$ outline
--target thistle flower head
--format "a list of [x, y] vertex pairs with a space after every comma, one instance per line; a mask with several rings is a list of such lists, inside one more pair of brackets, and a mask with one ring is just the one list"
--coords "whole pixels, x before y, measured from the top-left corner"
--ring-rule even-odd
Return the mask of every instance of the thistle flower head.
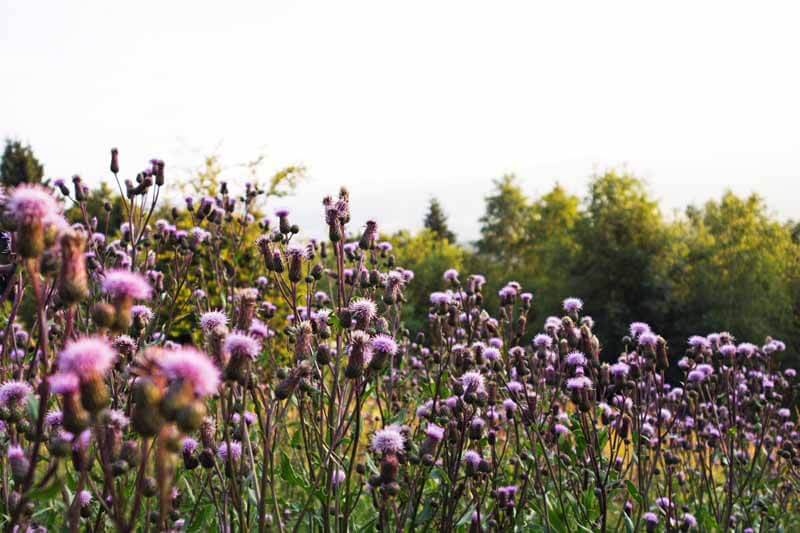
[[92, 499], [91, 493], [87, 490], [83, 490], [78, 493], [78, 502], [81, 508], [87, 507], [91, 503]]
[[647, 331], [640, 334], [637, 339], [640, 345], [650, 347], [655, 347], [658, 341], [657, 335], [650, 331]]
[[458, 278], [459, 274], [457, 270], [453, 268], [450, 268], [444, 272], [443, 276], [443, 280], [453, 282], [458, 281]]
[[585, 356], [582, 352], [576, 351], [568, 353], [565, 359], [566, 364], [573, 367], [580, 366], [585, 366], [587, 361]]
[[144, 305], [135, 305], [131, 307], [131, 313], [134, 318], [146, 322], [152, 320], [153, 316], [153, 312], [148, 306]]
[[580, 311], [583, 307], [584, 303], [581, 299], [573, 297], [569, 297], [564, 300], [562, 304], [565, 311], [570, 313]]
[[473, 468], [477, 468], [480, 463], [483, 459], [480, 453], [473, 450], [467, 450], [463, 456], [463, 460], [467, 463]]
[[427, 437], [437, 442], [441, 441], [444, 436], [444, 428], [432, 423], [428, 423], [425, 432]]
[[104, 375], [115, 361], [117, 354], [103, 337], [84, 337], [69, 342], [59, 354], [57, 363], [59, 372], [75, 374], [81, 380], [97, 375]]
[[372, 351], [393, 356], [396, 354], [398, 347], [396, 341], [391, 336], [384, 334], [378, 334], [371, 340]]
[[615, 377], [626, 377], [628, 374], [630, 369], [629, 365], [623, 362], [619, 362], [610, 366], [609, 369], [610, 374]]
[[11, 191], [5, 203], [5, 210], [15, 223], [19, 225], [30, 224], [38, 221], [51, 220], [61, 212], [61, 207], [53, 195], [51, 190], [38, 184], [21, 184]]
[[501, 354], [497, 348], [491, 347], [486, 347], [483, 351], [483, 356], [489, 361], [495, 361], [499, 359]]
[[51, 428], [55, 428], [61, 425], [63, 421], [63, 415], [62, 411], [57, 409], [53, 409], [48, 412], [45, 416], [45, 422], [47, 426]]
[[567, 390], [579, 390], [588, 389], [592, 387], [592, 383], [591, 379], [585, 376], [578, 376], [567, 380], [566, 384]]
[[152, 292], [152, 288], [146, 279], [140, 274], [122, 269], [116, 269], [105, 272], [102, 282], [102, 291], [113, 298], [129, 298], [141, 300], [146, 300], [150, 298]]
[[259, 341], [248, 334], [238, 331], [230, 333], [226, 338], [224, 345], [226, 351], [235, 357], [246, 357], [252, 360], [256, 359], [261, 351], [261, 345]]
[[169, 379], [176, 380], [182, 380], [189, 383], [196, 395], [202, 397], [216, 393], [220, 382], [220, 372], [209, 357], [204, 353], [189, 347], [183, 347], [178, 349], [164, 351], [157, 362]]
[[15, 381], [7, 381], [0, 385], [0, 406], [7, 407], [18, 404], [33, 392], [31, 387], [27, 382], [13, 380]]
[[357, 298], [350, 302], [349, 308], [354, 318], [369, 323], [377, 316], [377, 307], [374, 301], [367, 298]]
[[49, 377], [48, 381], [52, 392], [59, 394], [67, 394], [76, 392], [79, 386], [79, 380], [78, 376], [70, 372], [66, 373], [59, 372]]
[[537, 334], [533, 339], [532, 343], [536, 348], [545, 349], [550, 348], [552, 344], [552, 337], [548, 335], [544, 334]]
[[299, 259], [307, 259], [307, 252], [306, 248], [300, 245], [292, 243], [286, 247], [286, 252], [287, 256]]
[[696, 349], [702, 349], [710, 347], [710, 344], [707, 338], [702, 336], [694, 335], [688, 338], [688, 344], [692, 347]]
[[649, 325], [643, 322], [632, 322], [629, 327], [629, 331], [632, 337], [638, 337], [644, 333], [652, 331]]
[[206, 332], [210, 332], [218, 326], [223, 325], [227, 325], [228, 319], [224, 312], [217, 310], [211, 310], [200, 315], [200, 322], [201, 328]]
[[405, 439], [397, 426], [391, 425], [376, 431], [373, 436], [371, 442], [371, 447], [373, 451], [379, 452], [384, 454], [393, 453], [398, 453], [402, 451], [404, 447]]
[[198, 446], [198, 442], [194, 438], [190, 437], [185, 437], [182, 441], [182, 452], [185, 454], [192, 454], [196, 450]]
[[21, 446], [13, 444], [8, 447], [7, 454], [7, 458], [11, 461], [17, 460], [25, 458], [25, 454]]
[[485, 391], [485, 378], [480, 372], [474, 371], [470, 371], [463, 373], [459, 380], [466, 393], [467, 392], [473, 392], [477, 393]]
[[107, 411], [106, 416], [107, 421], [110, 426], [116, 429], [121, 430], [128, 426], [130, 420], [121, 410], [112, 409]]
[[452, 302], [452, 297], [450, 293], [446, 292], [440, 292], [432, 292], [429, 297], [431, 304], [436, 305], [447, 305]]
[[217, 454], [220, 459], [225, 462], [230, 458], [233, 462], [237, 461], [241, 458], [242, 450], [241, 442], [237, 441], [230, 441], [230, 447], [227, 442], [222, 442], [217, 449]]

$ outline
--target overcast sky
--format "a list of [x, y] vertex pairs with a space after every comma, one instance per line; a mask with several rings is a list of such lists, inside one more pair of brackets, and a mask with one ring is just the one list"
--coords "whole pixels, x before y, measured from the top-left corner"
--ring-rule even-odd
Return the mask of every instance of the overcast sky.
[[798, 66], [800, 9], [792, 2], [579, 2], [365, 1], [153, 2], [0, 0], [0, 134], [30, 141], [51, 178], [78, 173], [93, 182], [108, 178], [107, 150], [119, 146], [124, 173], [136, 173], [150, 157], [164, 158], [174, 174], [218, 148], [230, 165], [265, 152], [270, 169], [297, 162], [307, 166], [310, 178], [286, 204], [312, 233], [320, 231], [321, 197], [344, 183], [351, 188], [355, 221], [375, 216], [384, 229], [419, 226], [429, 197], [439, 196], [459, 237], [472, 240], [491, 180], [507, 172], [517, 172], [530, 195], [546, 191], [557, 180], [580, 195], [592, 171], [621, 165], [644, 177], [667, 210], [718, 196], [726, 186], [740, 193], [759, 191], [777, 216], [800, 218], [800, 70]]

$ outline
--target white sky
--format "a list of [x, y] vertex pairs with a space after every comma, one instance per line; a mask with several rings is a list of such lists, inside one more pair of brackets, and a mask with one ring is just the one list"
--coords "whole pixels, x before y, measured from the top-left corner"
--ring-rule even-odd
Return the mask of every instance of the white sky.
[[133, 175], [151, 156], [166, 159], [169, 168], [186, 168], [219, 145], [227, 162], [240, 162], [264, 150], [272, 168], [296, 162], [307, 165], [310, 178], [286, 204], [312, 233], [321, 232], [319, 199], [343, 183], [351, 188], [356, 222], [375, 216], [384, 229], [419, 226], [430, 195], [440, 197], [460, 238], [473, 239], [491, 179], [513, 170], [530, 194], [545, 192], [557, 180], [580, 195], [592, 170], [623, 164], [646, 179], [667, 210], [719, 195], [726, 186], [740, 193], [759, 191], [779, 217], [800, 217], [800, 68], [800, 10], [794, 2], [575, 2], [367, 1], [153, 2], [0, 0], [0, 136], [17, 136], [32, 144], [51, 178], [77, 173], [94, 182], [108, 178], [107, 150], [119, 146], [124, 170]]

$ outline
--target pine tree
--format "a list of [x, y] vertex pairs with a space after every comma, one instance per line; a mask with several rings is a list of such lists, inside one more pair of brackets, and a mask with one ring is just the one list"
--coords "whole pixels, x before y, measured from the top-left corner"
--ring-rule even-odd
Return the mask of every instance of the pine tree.
[[43, 167], [33, 153], [31, 147], [16, 140], [7, 139], [5, 148], [0, 166], [0, 179], [5, 186], [13, 187], [22, 183], [40, 183], [42, 179], [44, 171]]
[[424, 220], [424, 227], [430, 230], [441, 239], [446, 240], [451, 243], [456, 242], [456, 236], [449, 228], [447, 222], [447, 216], [444, 212], [437, 198], [431, 198], [428, 210]]

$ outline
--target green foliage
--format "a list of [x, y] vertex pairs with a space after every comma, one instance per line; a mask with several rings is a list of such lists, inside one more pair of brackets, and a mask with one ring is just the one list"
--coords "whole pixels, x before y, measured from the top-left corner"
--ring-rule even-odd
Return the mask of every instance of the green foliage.
[[610, 171], [591, 178], [583, 202], [558, 185], [538, 198], [528, 198], [513, 174], [495, 181], [494, 191], [486, 197], [485, 213], [481, 218], [481, 234], [473, 253], [465, 255], [467, 270], [486, 274], [490, 288], [484, 292], [492, 305], [497, 305], [496, 290], [511, 278], [535, 293], [533, 320], [541, 321], [545, 314], [559, 313], [562, 298], [573, 295], [586, 300], [586, 311], [598, 321], [598, 337], [605, 339], [604, 358], [613, 359], [621, 348], [626, 324], [636, 320], [662, 325], [659, 333], [666, 337], [677, 354], [683, 350], [687, 336], [715, 331], [737, 331], [744, 338], [759, 342], [770, 333], [792, 345], [800, 332], [797, 309], [800, 304], [800, 235], [797, 224], [776, 222], [758, 196], [742, 198], [730, 193], [699, 207], [693, 206], [670, 220], [664, 216], [643, 181], [629, 173]]
[[412, 331], [418, 331], [424, 328], [429, 304], [428, 297], [431, 292], [439, 290], [442, 284], [442, 273], [450, 267], [462, 271], [466, 254], [465, 250], [451, 242], [441, 238], [430, 229], [425, 229], [414, 235], [402, 230], [389, 238], [394, 248], [397, 263], [414, 272], [414, 280], [405, 293], [407, 304], [403, 314], [407, 319], [406, 326]]
[[681, 275], [677, 277], [670, 299], [675, 311], [676, 329], [682, 333], [692, 330], [720, 330], [737, 331], [743, 338], [762, 339], [768, 332], [789, 342], [798, 334], [798, 319], [795, 310], [800, 294], [800, 248], [793, 238], [793, 227], [770, 219], [762, 199], [756, 195], [743, 199], [728, 191], [719, 201], [710, 201], [702, 208], [689, 208], [686, 213], [686, 220], [681, 222], [679, 236], [685, 249], [681, 264]]
[[4, 151], [0, 165], [0, 180], [4, 186], [12, 187], [22, 183], [41, 183], [44, 171], [43, 166], [38, 160], [29, 145], [23, 145], [20, 141], [7, 139]]
[[[98, 229], [104, 233], [109, 234], [116, 234], [125, 220], [125, 212], [122, 197], [109, 186], [107, 182], [102, 182], [99, 187], [91, 190], [85, 204], [85, 211], [86, 219], [90, 221], [92, 218], [96, 218], [98, 222]], [[77, 205], [74, 205], [66, 212], [70, 220], [84, 220], [84, 214]], [[106, 210], [106, 204], [111, 207], [110, 211]]]
[[435, 198], [430, 198], [429, 207], [424, 219], [424, 227], [432, 231], [440, 239], [446, 240], [452, 243], [456, 242], [456, 235], [449, 229], [447, 222], [448, 217], [444, 212], [439, 201]]

